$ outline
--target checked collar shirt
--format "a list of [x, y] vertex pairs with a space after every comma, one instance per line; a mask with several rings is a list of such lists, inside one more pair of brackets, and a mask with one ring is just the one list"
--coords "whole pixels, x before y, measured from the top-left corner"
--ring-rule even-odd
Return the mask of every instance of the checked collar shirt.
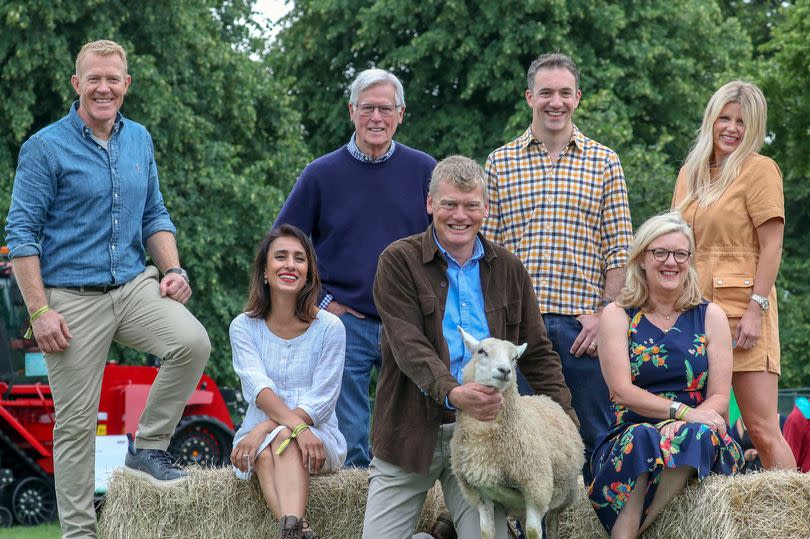
[[632, 235], [632, 227], [623, 170], [617, 154], [605, 146], [586, 137], [575, 126], [568, 146], [564, 148], [556, 162], [552, 162], [545, 145], [534, 137], [530, 128], [521, 136], [491, 153], [486, 162], [489, 197], [489, 212], [481, 231], [489, 239], [507, 248], [518, 256], [532, 277], [541, 313], [570, 315], [597, 312], [603, 295], [606, 270], [625, 266]]

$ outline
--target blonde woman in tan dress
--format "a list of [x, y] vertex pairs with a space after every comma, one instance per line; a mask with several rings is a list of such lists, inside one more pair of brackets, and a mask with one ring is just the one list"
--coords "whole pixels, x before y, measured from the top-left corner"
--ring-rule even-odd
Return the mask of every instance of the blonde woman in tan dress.
[[753, 84], [734, 80], [720, 88], [711, 98], [706, 108], [699, 134], [678, 176], [672, 203], [692, 227], [696, 242], [695, 260], [704, 297], [722, 307], [729, 319], [734, 347], [732, 384], [744, 422], [765, 468], [796, 468], [795, 458], [780, 431], [777, 410], [777, 394], [780, 369], [780, 350], [775, 282], [780, 264], [784, 226], [784, 201], [781, 172], [774, 161], [757, 153], [763, 144], [766, 131], [767, 105], [761, 90]]

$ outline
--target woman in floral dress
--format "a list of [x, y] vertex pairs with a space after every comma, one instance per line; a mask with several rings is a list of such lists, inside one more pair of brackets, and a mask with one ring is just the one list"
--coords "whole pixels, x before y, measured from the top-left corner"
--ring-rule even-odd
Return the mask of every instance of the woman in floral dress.
[[717, 305], [702, 301], [692, 258], [694, 242], [690, 229], [677, 212], [651, 217], [638, 231], [628, 260], [626, 285], [619, 297], [602, 312], [600, 323], [599, 348], [600, 364], [611, 395], [614, 423], [595, 450], [591, 463], [594, 479], [589, 488], [589, 496], [600, 520], [612, 538], [636, 537], [654, 521], [669, 500], [683, 488], [690, 477], [701, 479], [711, 473], [734, 474], [742, 461], [739, 447], [730, 436], [723, 418], [728, 409], [732, 364], [731, 336], [725, 314]]

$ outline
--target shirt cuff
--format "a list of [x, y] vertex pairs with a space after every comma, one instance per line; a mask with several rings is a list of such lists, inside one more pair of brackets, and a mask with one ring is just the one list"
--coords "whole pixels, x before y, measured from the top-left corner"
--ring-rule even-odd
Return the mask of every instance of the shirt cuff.
[[334, 299], [332, 295], [328, 293], [326, 293], [324, 297], [321, 301], [319, 305], [319, 308], [325, 310], [328, 306], [333, 300]]

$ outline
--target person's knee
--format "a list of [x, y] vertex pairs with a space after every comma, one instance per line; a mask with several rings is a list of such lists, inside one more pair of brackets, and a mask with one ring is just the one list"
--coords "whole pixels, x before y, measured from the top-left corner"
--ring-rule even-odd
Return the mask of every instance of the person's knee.
[[185, 364], [192, 364], [200, 369], [204, 368], [210, 356], [211, 350], [211, 345], [209, 337], [206, 331], [201, 324], [197, 323], [194, 328], [183, 332], [178, 339], [178, 344], [167, 354], [167, 358], [171, 358]]
[[58, 416], [56, 424], [53, 430], [54, 436], [54, 440], [59, 442], [60, 444], [73, 443], [83, 444], [94, 439], [97, 422], [97, 414], [91, 411], [86, 413], [73, 413], [66, 417]]
[[272, 467], [273, 458], [271, 449], [267, 448], [259, 453], [256, 458], [254, 464], [254, 468], [259, 469], [263, 469], [267, 468]]
[[769, 421], [764, 418], [757, 418], [753, 420], [746, 421], [746, 428], [753, 443], [758, 450], [766, 449], [776, 443], [779, 435], [778, 424], [777, 420]]

